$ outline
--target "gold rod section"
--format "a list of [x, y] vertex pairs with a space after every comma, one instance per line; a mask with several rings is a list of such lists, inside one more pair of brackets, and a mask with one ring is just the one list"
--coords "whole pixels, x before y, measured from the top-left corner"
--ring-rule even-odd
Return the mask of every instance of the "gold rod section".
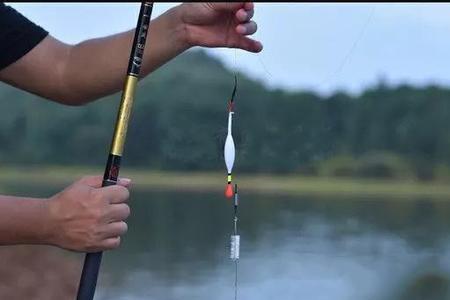
[[119, 109], [116, 121], [116, 124], [110, 151], [111, 154], [119, 156], [122, 156], [129, 121], [133, 103], [138, 79], [137, 77], [131, 75], [127, 75], [126, 79]]

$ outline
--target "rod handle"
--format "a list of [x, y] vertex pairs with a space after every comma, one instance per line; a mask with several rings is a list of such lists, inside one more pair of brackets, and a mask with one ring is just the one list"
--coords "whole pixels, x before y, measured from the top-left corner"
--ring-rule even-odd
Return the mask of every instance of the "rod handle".
[[[96, 252], [92, 253], [86, 253], [79, 285], [77, 297], [77, 300], [91, 300], [94, 298], [102, 256], [103, 252]], [[120, 156], [110, 154], [107, 162], [102, 183], [102, 187], [111, 186], [117, 184], [118, 176], [120, 168]]]

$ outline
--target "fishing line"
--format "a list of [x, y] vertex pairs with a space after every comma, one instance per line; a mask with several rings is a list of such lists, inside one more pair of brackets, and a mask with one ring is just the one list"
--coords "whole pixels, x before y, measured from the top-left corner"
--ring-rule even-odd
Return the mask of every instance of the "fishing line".
[[[341, 73], [344, 68], [349, 62], [355, 51], [360, 42], [364, 36], [369, 26], [374, 18], [376, 10], [376, 6], [372, 6], [371, 10], [363, 26], [354, 42], [352, 44], [349, 50], [341, 61], [337, 68], [330, 75], [325, 77], [318, 86], [322, 86], [329, 82], [340, 73]], [[272, 78], [273, 76], [264, 62], [261, 56], [261, 53], [256, 53], [256, 56], [260, 65], [266, 74], [267, 75]], [[236, 51], [235, 53], [235, 67], [234, 65], [235, 73], [235, 77], [237, 72], [236, 57]]]
[[259, 52], [258, 54], [257, 52], [257, 57], [259, 62], [263, 69], [269, 77], [273, 77], [271, 73], [269, 71], [262, 59]]
[[350, 59], [364, 35], [375, 14], [376, 6], [372, 6], [372, 8], [363, 26], [356, 39], [353, 43], [349, 50], [339, 65], [332, 74], [326, 77], [325, 77], [319, 85], [320, 86], [322, 86], [329, 82], [340, 73], [342, 72], [343, 68], [347, 65], [350, 60]]

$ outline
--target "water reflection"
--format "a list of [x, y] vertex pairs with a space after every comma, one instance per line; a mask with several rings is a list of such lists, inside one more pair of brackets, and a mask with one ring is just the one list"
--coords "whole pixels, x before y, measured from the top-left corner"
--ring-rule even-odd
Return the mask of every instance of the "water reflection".
[[[437, 299], [446, 299], [447, 288], [438, 288], [443, 285], [448, 287], [450, 243], [448, 237], [450, 204], [444, 201], [426, 199], [412, 200], [374, 199], [339, 199], [268, 197], [243, 194], [240, 213], [241, 247], [241, 258], [239, 266], [239, 299], [271, 299], [411, 299], [410, 293], [428, 295], [418, 299], [434, 299], [431, 293], [438, 293]], [[133, 195], [133, 215], [130, 220], [130, 229], [121, 250], [108, 253], [104, 260], [104, 272], [100, 280], [98, 299], [174, 299], [233, 299], [233, 265], [228, 258], [228, 242], [232, 227], [232, 205], [217, 194], [194, 193], [154, 193], [136, 190]]]

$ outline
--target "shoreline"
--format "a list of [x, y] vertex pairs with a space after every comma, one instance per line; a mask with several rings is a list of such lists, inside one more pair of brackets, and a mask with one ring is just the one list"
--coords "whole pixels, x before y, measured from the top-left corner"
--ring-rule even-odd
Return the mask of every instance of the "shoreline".
[[[397, 198], [426, 197], [450, 199], [450, 184], [436, 181], [422, 182], [411, 180], [395, 180], [363, 179], [327, 177], [311, 177], [296, 175], [247, 174], [243, 175], [237, 175], [233, 178], [242, 187], [241, 191], [245, 193], [291, 196], [306, 195], [329, 196], [353, 196], [376, 197], [387, 196]], [[152, 189], [168, 191], [217, 192], [223, 193], [226, 180], [225, 175], [221, 172], [191, 172], [169, 171], [147, 171], [128, 168], [124, 168], [121, 173], [121, 177], [130, 177], [133, 181], [133, 188], [141, 190]], [[0, 167], [0, 188], [13, 184], [43, 184], [57, 186], [64, 186], [76, 180], [85, 175], [103, 173], [102, 167], [95, 168], [89, 167], [34, 166], [30, 167], [19, 166], [15, 167], [9, 166]]]

